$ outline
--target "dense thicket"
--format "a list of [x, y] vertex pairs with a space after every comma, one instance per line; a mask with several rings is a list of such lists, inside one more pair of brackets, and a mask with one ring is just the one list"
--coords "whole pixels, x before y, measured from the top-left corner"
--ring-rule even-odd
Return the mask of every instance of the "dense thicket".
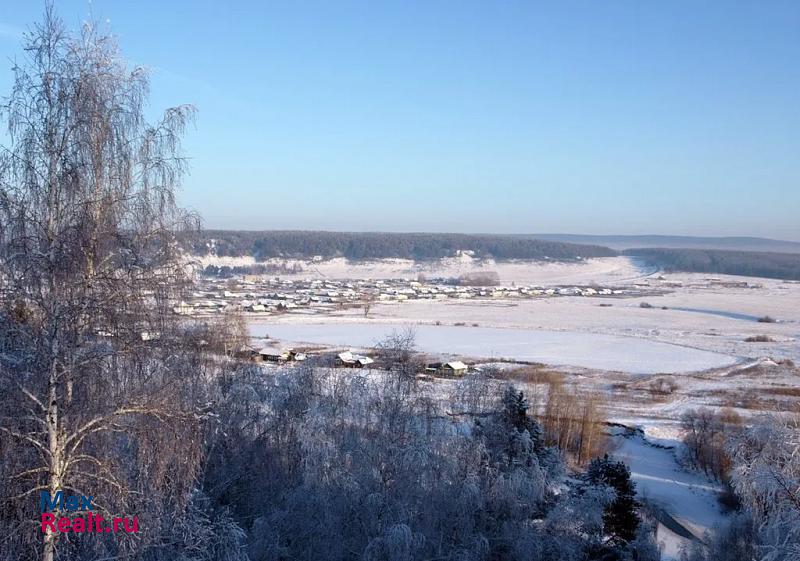
[[800, 254], [763, 252], [689, 249], [643, 248], [625, 250], [623, 254], [642, 258], [651, 264], [656, 265], [668, 271], [711, 273], [750, 276], [792, 280], [800, 280]]
[[538, 423], [530, 416], [524, 394], [481, 377], [468, 378], [446, 388], [422, 385], [403, 374], [402, 363], [383, 374], [315, 368], [308, 363], [295, 369], [243, 371], [226, 390], [219, 409], [221, 423], [213, 441], [202, 487], [217, 505], [227, 507], [246, 533], [251, 560], [384, 561], [441, 560], [463, 561], [620, 560], [654, 561], [659, 558], [650, 531], [631, 510], [625, 522], [617, 514], [632, 488], [600, 473], [569, 485], [558, 449], [545, 446]]
[[734, 490], [741, 502], [741, 511], [726, 526], [707, 536], [703, 543], [696, 543], [683, 555], [683, 561], [738, 561], [744, 559], [764, 561], [800, 561], [800, 417], [796, 415], [764, 416], [755, 419], [752, 425], [734, 434], [728, 441], [727, 451], [731, 460], [730, 478]]
[[497, 235], [484, 235], [421, 233], [363, 233], [307, 231], [212, 231], [185, 241], [194, 254], [204, 255], [212, 251], [221, 256], [252, 256], [258, 260], [276, 257], [307, 258], [318, 256], [325, 258], [342, 257], [353, 260], [388, 258], [403, 258], [421, 260], [429, 260], [454, 256], [458, 250], [474, 250], [476, 257], [489, 257], [497, 259], [533, 259], [574, 260], [580, 258], [615, 256], [616, 252], [608, 248], [592, 245], [581, 245]]
[[705, 408], [687, 410], [681, 417], [681, 423], [685, 433], [683, 441], [684, 445], [684, 460], [692, 467], [699, 470], [721, 482], [728, 482], [731, 468], [731, 460], [728, 448], [728, 444], [731, 438], [741, 431], [742, 419], [734, 410], [726, 409], [717, 411]]

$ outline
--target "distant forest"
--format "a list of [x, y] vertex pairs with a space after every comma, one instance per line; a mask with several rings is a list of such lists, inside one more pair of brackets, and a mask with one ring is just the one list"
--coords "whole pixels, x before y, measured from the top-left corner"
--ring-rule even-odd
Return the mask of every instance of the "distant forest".
[[688, 249], [644, 248], [624, 250], [623, 254], [643, 258], [649, 263], [670, 271], [713, 273], [793, 280], [800, 280], [800, 254], [718, 250]]
[[754, 237], [737, 236], [715, 237], [706, 237], [671, 235], [596, 235], [574, 234], [523, 234], [515, 237], [581, 244], [588, 244], [604, 246], [620, 251], [630, 249], [653, 248], [712, 249], [730, 251], [748, 251], [765, 252], [800, 253], [800, 242]]
[[[274, 258], [308, 259], [317, 256], [324, 258], [342, 257], [355, 261], [388, 258], [400, 258], [428, 261], [456, 255], [458, 251], [472, 251], [477, 258], [568, 261], [575, 261], [582, 258], [607, 257], [620, 255], [613, 249], [597, 245], [579, 244], [506, 235], [415, 233], [365, 233], [310, 231], [255, 231], [207, 230], [198, 235], [185, 238], [184, 243], [195, 255], [204, 255], [212, 252], [220, 256], [251, 256], [258, 261]], [[638, 257], [667, 271], [677, 271], [726, 274], [795, 280], [800, 280], [800, 254], [756, 251], [668, 248], [634, 248], [623, 250], [622, 255]]]
[[471, 250], [477, 258], [492, 258], [500, 260], [515, 259], [570, 261], [585, 258], [615, 256], [619, 253], [603, 246], [575, 244], [498, 235], [443, 234], [433, 233], [361, 233], [306, 231], [234, 231], [206, 230], [199, 238], [187, 240], [194, 254], [203, 255], [213, 250], [218, 256], [253, 256], [257, 261], [275, 257], [294, 258], [308, 258], [319, 256], [324, 258], [343, 257], [352, 260], [362, 260], [386, 258], [403, 258], [419, 260], [432, 260], [453, 256], [460, 250]]

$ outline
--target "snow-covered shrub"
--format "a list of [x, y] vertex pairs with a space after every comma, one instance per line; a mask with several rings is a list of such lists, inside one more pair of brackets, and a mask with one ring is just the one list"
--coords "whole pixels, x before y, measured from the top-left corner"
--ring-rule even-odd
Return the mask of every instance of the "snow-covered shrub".
[[316, 367], [308, 362], [294, 370], [286, 368], [233, 384], [227, 396], [237, 402], [223, 406], [229, 419], [212, 450], [206, 482], [220, 503], [229, 504], [249, 532], [248, 553], [256, 561], [287, 559], [323, 561], [361, 559], [376, 561], [438, 559], [469, 561], [519, 561], [588, 559], [593, 551], [613, 551], [619, 556], [640, 546], [609, 544], [604, 528], [604, 511], [617, 496], [606, 484], [592, 485], [577, 494], [565, 488], [564, 465], [559, 452], [545, 445], [538, 422], [529, 413], [525, 394], [478, 377], [459, 381], [443, 392], [442, 386], [414, 384], [392, 372], [346, 372]]
[[716, 411], [706, 408], [701, 408], [696, 410], [692, 409], [685, 412], [680, 420], [685, 433], [683, 441], [684, 447], [684, 459], [691, 467], [701, 470], [707, 475], [723, 482], [727, 482], [731, 465], [731, 460], [728, 448], [729, 441], [740, 432], [742, 419], [735, 411], [728, 409]]
[[768, 415], [760, 417], [754, 425], [743, 432], [733, 443], [730, 449], [733, 461], [732, 478], [733, 487], [752, 516], [758, 530], [760, 559], [764, 561], [800, 561], [800, 419], [796, 416], [789, 418]]
[[681, 561], [737, 561], [763, 559], [763, 553], [759, 551], [759, 542], [758, 529], [748, 513], [740, 513], [732, 518], [729, 523], [713, 532], [709, 533], [705, 536], [704, 542], [694, 542], [681, 552]]

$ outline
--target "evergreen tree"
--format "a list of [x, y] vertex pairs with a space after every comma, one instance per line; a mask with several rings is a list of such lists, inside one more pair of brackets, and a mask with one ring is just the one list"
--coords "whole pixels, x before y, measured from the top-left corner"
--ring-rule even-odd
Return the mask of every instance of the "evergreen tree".
[[533, 443], [535, 452], [539, 455], [544, 449], [542, 430], [540, 424], [533, 418], [528, 416], [529, 403], [522, 391], [518, 391], [513, 385], [509, 385], [504, 392], [502, 397], [503, 415], [505, 422], [519, 433], [527, 431]]
[[604, 531], [609, 537], [609, 543], [616, 545], [626, 544], [635, 538], [640, 521], [636, 511], [638, 504], [635, 498], [635, 485], [631, 478], [629, 468], [622, 462], [617, 462], [610, 459], [606, 454], [603, 458], [597, 458], [590, 463], [585, 476], [585, 481], [591, 485], [606, 485], [614, 490], [616, 494], [616, 499], [606, 506], [603, 518], [604, 524]]

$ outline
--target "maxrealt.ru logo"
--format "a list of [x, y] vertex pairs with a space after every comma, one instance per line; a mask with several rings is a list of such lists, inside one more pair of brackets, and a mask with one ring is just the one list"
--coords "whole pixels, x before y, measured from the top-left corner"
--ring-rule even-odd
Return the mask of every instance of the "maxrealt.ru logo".
[[[137, 516], [129, 517], [114, 517], [108, 522], [101, 516], [93, 512], [94, 508], [92, 504], [93, 496], [75, 495], [65, 495], [63, 491], [57, 491], [52, 497], [49, 492], [44, 491], [40, 492], [40, 505], [42, 513], [41, 526], [41, 532], [57, 532], [61, 533], [74, 532], [78, 533], [89, 532], [117, 532], [121, 530], [130, 533], [138, 532], [138, 520]], [[60, 511], [62, 515], [58, 517], [52, 512]]]

